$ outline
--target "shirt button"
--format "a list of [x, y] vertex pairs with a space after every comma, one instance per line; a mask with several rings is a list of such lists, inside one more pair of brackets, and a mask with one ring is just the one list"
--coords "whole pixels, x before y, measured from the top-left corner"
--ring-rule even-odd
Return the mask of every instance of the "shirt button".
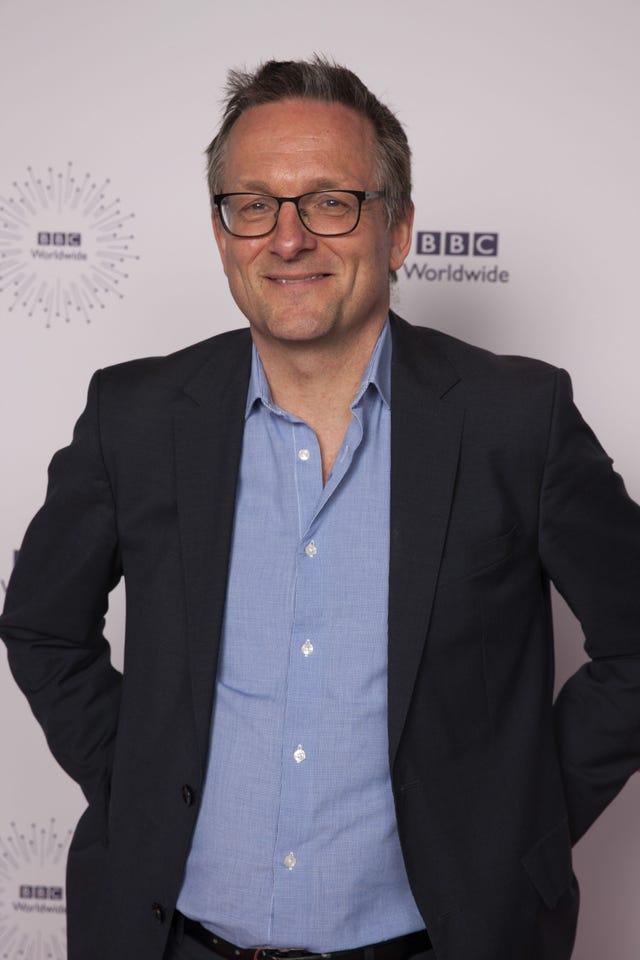
[[315, 557], [318, 551], [315, 543], [312, 541], [305, 546], [305, 552], [308, 557]]
[[298, 456], [299, 460], [305, 462], [310, 459], [310, 452], [307, 448], [303, 448], [298, 451]]
[[289, 870], [293, 870], [297, 862], [295, 855], [291, 852], [285, 856], [283, 863]]
[[306, 754], [300, 743], [295, 751], [294, 750], [293, 756], [295, 760], [298, 764], [302, 762], [306, 759]]
[[314, 649], [313, 645], [310, 640], [306, 639], [303, 643], [300, 648], [302, 652], [305, 657], [309, 657], [313, 653]]

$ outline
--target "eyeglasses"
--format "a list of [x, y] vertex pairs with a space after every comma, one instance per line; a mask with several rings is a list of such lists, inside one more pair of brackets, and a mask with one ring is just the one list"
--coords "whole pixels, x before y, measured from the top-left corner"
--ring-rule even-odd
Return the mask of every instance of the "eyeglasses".
[[243, 192], [216, 194], [213, 199], [218, 210], [223, 228], [233, 236], [244, 238], [258, 238], [268, 235], [275, 228], [282, 204], [288, 202], [295, 204], [300, 220], [310, 233], [320, 236], [342, 236], [355, 230], [359, 222], [363, 202], [383, 196], [382, 191], [333, 190], [308, 193], [295, 197], [278, 197]]

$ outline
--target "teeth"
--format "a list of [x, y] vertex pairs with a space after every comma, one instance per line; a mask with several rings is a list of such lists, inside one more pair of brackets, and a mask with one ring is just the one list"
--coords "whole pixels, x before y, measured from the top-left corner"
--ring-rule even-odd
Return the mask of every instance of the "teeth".
[[307, 277], [299, 278], [273, 278], [277, 283], [284, 284], [298, 283], [322, 278], [322, 273], [317, 275], [311, 275]]

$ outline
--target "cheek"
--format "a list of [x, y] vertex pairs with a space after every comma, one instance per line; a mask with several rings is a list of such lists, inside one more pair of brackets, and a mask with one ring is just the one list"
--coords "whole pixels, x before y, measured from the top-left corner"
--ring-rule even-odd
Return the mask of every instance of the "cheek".
[[371, 238], [371, 243], [367, 250], [364, 250], [361, 257], [363, 268], [372, 274], [378, 276], [385, 277], [388, 272], [391, 258], [391, 244], [389, 235], [386, 231], [378, 230]]
[[260, 282], [252, 265], [253, 258], [247, 256], [239, 257], [234, 251], [227, 249], [226, 263], [223, 262], [229, 288], [236, 301], [241, 301], [246, 306], [256, 298], [260, 296]]
[[260, 254], [263, 246], [259, 245], [258, 241], [246, 241], [238, 243], [227, 243], [223, 261], [226, 274], [242, 278], [243, 282], [250, 282], [252, 277], [257, 273], [256, 260]]
[[386, 287], [388, 283], [388, 275], [390, 260], [390, 247], [382, 237], [373, 248], [362, 254], [357, 264], [357, 275], [360, 282], [365, 284], [370, 288]]
[[222, 265], [225, 274], [228, 274], [228, 259], [227, 236], [223, 229], [220, 226], [216, 216], [214, 215], [212, 223], [213, 227], [214, 236]]
[[241, 258], [239, 258], [231, 246], [227, 246], [225, 253], [221, 255], [223, 267], [225, 273], [230, 284], [236, 286], [245, 284], [246, 266]]

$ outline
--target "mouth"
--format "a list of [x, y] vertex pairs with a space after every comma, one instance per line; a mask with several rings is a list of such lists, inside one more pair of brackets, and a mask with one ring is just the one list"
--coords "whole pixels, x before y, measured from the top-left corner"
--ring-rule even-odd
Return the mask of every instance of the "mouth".
[[267, 275], [266, 279], [272, 282], [282, 285], [297, 285], [314, 282], [324, 279], [331, 275], [324, 273], [315, 273], [296, 276]]

